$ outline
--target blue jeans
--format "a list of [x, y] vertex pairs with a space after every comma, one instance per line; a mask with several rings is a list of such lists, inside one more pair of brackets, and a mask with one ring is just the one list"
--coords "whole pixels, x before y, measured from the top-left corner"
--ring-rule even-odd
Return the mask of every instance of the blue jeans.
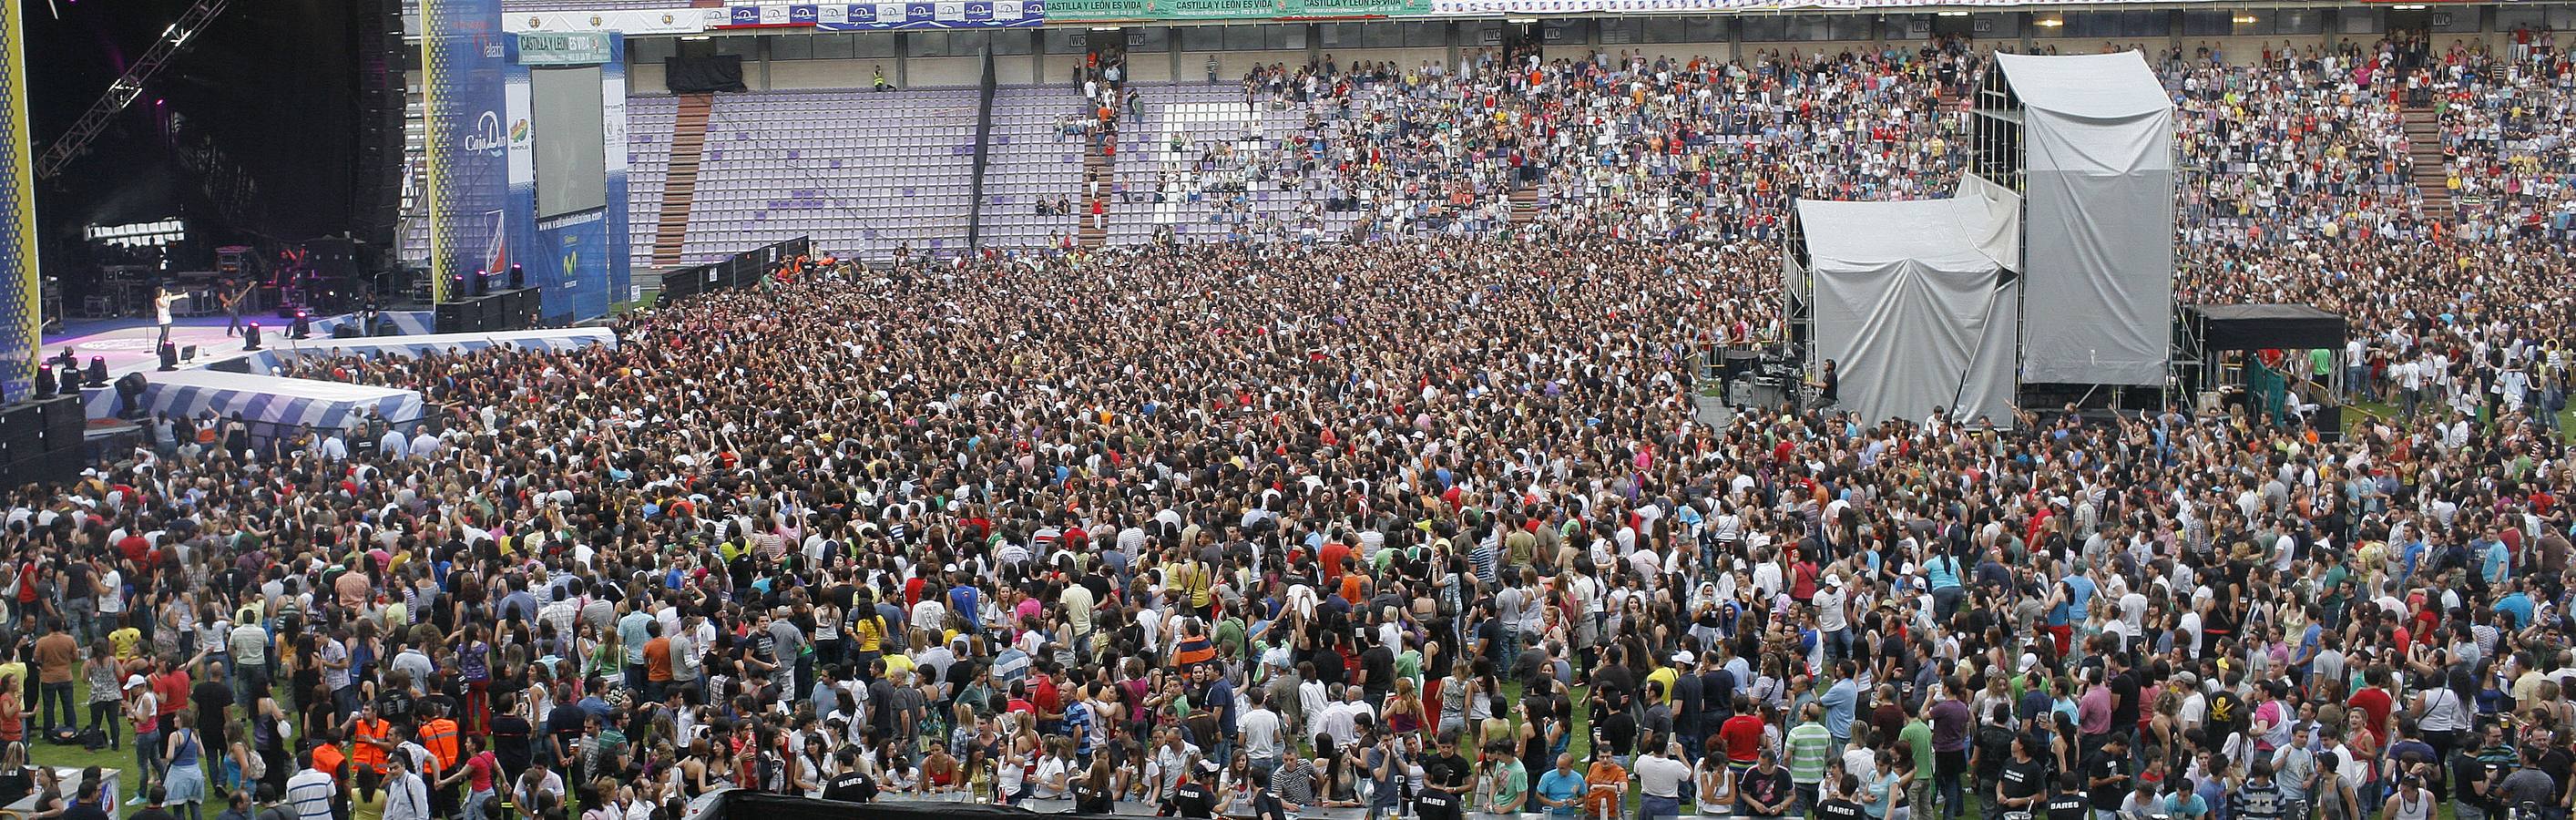
[[[67, 681], [59, 683], [40, 683], [40, 702], [39, 707], [41, 725], [47, 730], [66, 725], [77, 726], [81, 720], [73, 699], [75, 683]], [[55, 720], [55, 706], [60, 703], [60, 721]]]
[[1638, 820], [1655, 820], [1655, 818], [1673, 818], [1679, 815], [1680, 800], [1676, 797], [1663, 797], [1641, 794], [1637, 816]]
[[272, 685], [267, 664], [237, 664], [235, 670], [234, 681], [236, 685], [236, 704], [246, 710], [255, 707], [259, 697], [268, 693]]
[[142, 793], [144, 785], [159, 780], [163, 762], [161, 742], [164, 736], [161, 731], [137, 732], [134, 750], [137, 764], [136, 770], [143, 775], [135, 784], [136, 793]]

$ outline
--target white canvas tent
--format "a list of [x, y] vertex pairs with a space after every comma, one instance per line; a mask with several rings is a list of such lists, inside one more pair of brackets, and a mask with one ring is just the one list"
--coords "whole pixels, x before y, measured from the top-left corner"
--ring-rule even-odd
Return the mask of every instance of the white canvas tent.
[[1872, 422], [1889, 418], [1924, 419], [1938, 406], [1956, 420], [1988, 419], [2000, 425], [2011, 425], [2020, 288], [2010, 269], [2010, 223], [2015, 203], [2010, 192], [1976, 187], [1953, 199], [1890, 202], [1798, 201], [1797, 208], [1799, 252], [1790, 254], [1788, 284], [1811, 312], [1810, 370], [1834, 360], [1840, 375], [1840, 407]]
[[1978, 171], [2007, 186], [2019, 183], [2026, 210], [2020, 269], [2025, 276], [2021, 380], [2032, 383], [2150, 386], [2164, 384], [2169, 363], [2174, 261], [2174, 130], [2172, 101], [2139, 52], [2056, 56], [1996, 54], [1997, 70], [1978, 99], [1980, 129], [2009, 136], [1978, 139], [1979, 149], [1999, 156]]

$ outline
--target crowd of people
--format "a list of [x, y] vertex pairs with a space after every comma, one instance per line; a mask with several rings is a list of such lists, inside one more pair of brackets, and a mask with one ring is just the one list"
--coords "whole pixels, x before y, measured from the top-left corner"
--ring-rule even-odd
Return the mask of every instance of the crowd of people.
[[[2090, 423], [2031, 407], [2012, 425], [1848, 418], [1829, 407], [1714, 412], [1700, 396], [1709, 351], [1774, 337], [1778, 218], [1790, 195], [1942, 196], [1960, 164], [1954, 99], [1985, 63], [1965, 42], [1870, 55], [1766, 55], [1743, 66], [1608, 57], [1405, 72], [1381, 65], [1261, 75], [1247, 88], [1317, 110], [1307, 142], [1272, 168], [1356, 190], [1551, 191], [1535, 227], [1386, 231], [1361, 243], [1173, 243], [1075, 253], [998, 253], [808, 270], [619, 317], [615, 346], [292, 360], [279, 375], [418, 390], [430, 415], [273, 435], [224, 418], [151, 418], [143, 446], [64, 485], [12, 489], [0, 525], [0, 738], [10, 762], [47, 759], [56, 739], [133, 751], [118, 794], [103, 776], [0, 775], [0, 794], [33, 795], [32, 817], [261, 820], [684, 819], [692, 802], [729, 788], [846, 800], [951, 799], [1267, 820], [1317, 812], [1868, 818], [2308, 820], [2565, 817], [2576, 795], [2576, 626], [2567, 613], [2575, 476], [2561, 429], [2570, 311], [2563, 225], [2481, 230], [2564, 206], [2563, 155], [2533, 143], [2564, 120], [2565, 73], [2542, 46], [2498, 59], [2398, 42], [2271, 54], [2232, 68], [2217, 55], [2158, 55], [2179, 107], [2186, 301], [2315, 301], [2354, 324], [2349, 390], [2389, 405], [2343, 433], [2179, 405]], [[2401, 124], [2416, 91], [2438, 100], [2467, 198], [2457, 219], [2426, 214]]]
[[[1985, 75], [1990, 54], [1967, 40], [1938, 41], [1866, 52], [1758, 52], [1741, 62], [1598, 53], [1575, 59], [1473, 52], [1456, 66], [1376, 62], [1254, 66], [1242, 80], [1249, 104], [1299, 114], [1295, 128], [1173, 130], [1168, 164], [1126, 191], [1132, 199], [1206, 201], [1205, 219], [1232, 226], [1228, 240], [1313, 242], [1334, 237], [1327, 214], [1356, 211], [1353, 239], [1430, 235], [1558, 240], [1601, 236], [1725, 245], [1722, 293], [1770, 293], [1793, 200], [1947, 197], [1966, 162], [1964, 97]], [[2176, 99], [2178, 255], [2185, 301], [2312, 301], [2373, 331], [2347, 347], [2345, 373], [2296, 373], [2322, 381], [2339, 376], [2344, 394], [2412, 414], [2426, 407], [2489, 417], [2495, 407], [2535, 404], [2553, 426], [2566, 394], [2564, 245], [2576, 215], [2566, 131], [2576, 80], [2550, 33], [2517, 32], [2505, 49], [2398, 34], [2370, 42], [2269, 46], [2233, 57], [2210, 47], [2159, 50], [2149, 60]], [[2422, 159], [2405, 126], [2412, 116], [2434, 124], [2436, 159]], [[1742, 311], [1760, 336], [1777, 334], [1768, 297]], [[2445, 179], [2445, 207], [2429, 210], [2417, 179]], [[1531, 205], [1516, 216], [1510, 198], [1517, 189]], [[1255, 191], [1278, 191], [1265, 212]]]

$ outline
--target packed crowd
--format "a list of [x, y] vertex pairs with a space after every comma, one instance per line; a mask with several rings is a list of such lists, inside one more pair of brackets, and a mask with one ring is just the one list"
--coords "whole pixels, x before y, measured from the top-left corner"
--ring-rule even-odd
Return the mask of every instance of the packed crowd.
[[[1241, 227], [1234, 238], [1319, 241], [1328, 211], [1359, 211], [1354, 238], [1434, 235], [1696, 241], [1728, 247], [1712, 269], [1726, 293], [1770, 293], [1789, 208], [1796, 198], [1877, 199], [1948, 196], [1965, 162], [1963, 96], [1980, 81], [1990, 60], [1963, 40], [1857, 53], [1759, 52], [1743, 63], [1596, 53], [1583, 60], [1475, 52], [1455, 66], [1375, 63], [1255, 66], [1242, 80], [1248, 102], [1303, 114], [1302, 125], [1274, 138], [1216, 129], [1172, 142], [1182, 167], [1161, 169], [1131, 196], [1212, 202], [1207, 218]], [[2576, 79], [2549, 33], [2520, 32], [2502, 54], [2460, 39], [2442, 47], [2420, 35], [2226, 54], [2207, 48], [2156, 52], [2151, 62], [2175, 97], [2180, 177], [2177, 235], [2184, 301], [2316, 303], [2374, 331], [2347, 347], [2347, 372], [2297, 375], [2340, 378], [2347, 394], [2411, 414], [2428, 407], [2491, 418], [2496, 407], [2544, 406], [2541, 421], [2555, 425], [2567, 384], [2565, 243], [2576, 218], [2567, 114], [2576, 103]], [[2444, 178], [2457, 212], [2428, 212], [2406, 126], [2409, 105], [2438, 127]], [[1298, 203], [1281, 218], [1260, 214], [1251, 191], [1264, 186], [1298, 194]], [[1775, 334], [1774, 299], [1737, 306], [1757, 335]], [[1539, 204], [1526, 220], [1514, 220], [1508, 194], [1520, 188]]]
[[[2576, 625], [2568, 619], [2571, 464], [2553, 412], [2564, 403], [2570, 276], [2558, 229], [2478, 234], [2479, 219], [2566, 202], [2555, 154], [2515, 142], [2564, 118], [2504, 101], [2566, 88], [2535, 48], [2496, 74], [2395, 42], [2223, 67], [2212, 55], [2162, 55], [2195, 177], [2183, 192], [2187, 301], [2317, 301], [2354, 321], [2352, 389], [2399, 407], [2336, 438], [2242, 414], [2144, 413], [2105, 425], [2030, 414], [2018, 428], [1842, 418], [1825, 409], [1703, 413], [1696, 368], [1709, 348], [1775, 334], [1776, 216], [1793, 191], [1861, 197], [1940, 195], [1957, 164], [1955, 117], [1938, 102], [1983, 65], [1965, 47], [1716, 65], [1605, 59], [1413, 72], [1329, 66], [1252, 86], [1325, 111], [1291, 171], [1350, 188], [1420, 184], [1474, 197], [1517, 183], [1563, 192], [1532, 233], [1389, 231], [1365, 244], [1182, 244], [817, 271], [622, 317], [616, 345], [559, 353], [498, 348], [411, 358], [303, 357], [283, 375], [420, 390], [432, 416], [270, 437], [223, 419], [152, 419], [146, 447], [63, 486], [13, 490], [0, 525], [0, 742], [14, 763], [59, 735], [133, 751], [122, 782], [146, 818], [682, 820], [691, 802], [728, 787], [841, 799], [969, 799], [1202, 816], [1475, 812], [1861, 818], [2163, 815], [2174, 820], [2563, 818], [2576, 802]], [[2397, 115], [2413, 90], [2441, 98], [2471, 190], [2500, 190], [2451, 227], [2424, 214]], [[122, 802], [97, 777], [0, 774], [0, 796], [32, 795], [36, 819], [103, 820]]]

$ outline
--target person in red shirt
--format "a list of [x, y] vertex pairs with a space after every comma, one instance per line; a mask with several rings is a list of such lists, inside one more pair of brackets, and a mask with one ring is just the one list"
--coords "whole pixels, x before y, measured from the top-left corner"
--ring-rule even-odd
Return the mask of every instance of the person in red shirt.
[[2371, 733], [2376, 748], [2385, 748], [2391, 726], [2390, 720], [2395, 702], [2387, 690], [2388, 676], [2386, 670], [2375, 668], [2365, 674], [2365, 685], [2348, 698], [2347, 705], [2364, 713], [2367, 719], [2366, 726]]
[[1734, 714], [1721, 725], [1719, 736], [1723, 741], [1729, 765], [1740, 770], [1750, 768], [1757, 760], [1761, 749], [1765, 724], [1764, 719], [1754, 712], [1751, 698], [1738, 694], [1734, 700]]
[[150, 685], [158, 702], [161, 731], [166, 733], [177, 726], [175, 716], [181, 709], [189, 704], [192, 690], [192, 680], [175, 658], [162, 660], [164, 671], [151, 679]]
[[468, 795], [464, 803], [464, 817], [471, 818], [482, 816], [478, 810], [494, 796], [495, 779], [500, 770], [498, 758], [494, 752], [484, 748], [483, 737], [470, 734], [466, 739], [467, 747], [474, 752], [465, 757], [450, 775], [435, 784], [435, 790], [445, 790], [460, 780], [468, 782]]
[[1344, 570], [1345, 560], [1350, 554], [1351, 549], [1336, 538], [1328, 541], [1318, 549], [1318, 560], [1322, 568], [1324, 584], [1329, 588], [1335, 586]]

